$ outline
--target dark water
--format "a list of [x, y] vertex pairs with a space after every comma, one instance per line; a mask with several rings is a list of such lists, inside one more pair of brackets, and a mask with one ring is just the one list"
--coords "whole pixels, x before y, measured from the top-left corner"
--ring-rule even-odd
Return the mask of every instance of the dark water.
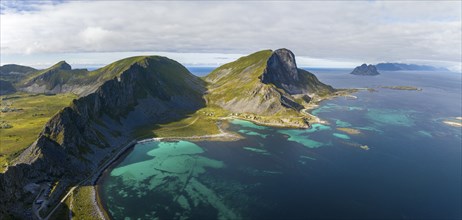
[[[136, 145], [132, 152], [103, 179], [101, 190], [102, 201], [115, 219], [151, 219], [157, 217], [161, 219], [286, 219], [327, 218], [461, 219], [461, 189], [461, 129], [443, 124], [444, 120], [457, 120], [461, 115], [461, 73], [386, 72], [376, 77], [351, 76], [346, 70], [325, 70], [315, 72], [321, 80], [338, 88], [369, 87], [376, 88], [377, 92], [364, 91], [356, 93], [357, 99], [339, 98], [325, 102], [312, 113], [329, 122], [329, 125], [316, 124], [310, 129], [302, 130], [269, 128], [238, 120], [231, 121], [230, 129], [243, 135], [245, 139], [232, 142], [150, 142]], [[379, 88], [387, 85], [404, 85], [421, 87], [423, 91], [404, 91]], [[354, 128], [361, 134], [349, 134], [336, 128]]]

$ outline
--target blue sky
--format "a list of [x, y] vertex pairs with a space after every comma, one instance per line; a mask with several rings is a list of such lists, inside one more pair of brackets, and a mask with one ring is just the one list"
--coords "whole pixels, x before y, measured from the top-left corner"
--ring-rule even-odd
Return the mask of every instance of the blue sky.
[[16, 63], [42, 68], [64, 59], [76, 67], [100, 66], [128, 56], [153, 54], [168, 56], [186, 65], [215, 66], [231, 61], [239, 57], [259, 50], [285, 48], [291, 49], [297, 55], [297, 61], [300, 66], [317, 67], [353, 67], [362, 63], [395, 62], [426, 64], [446, 67], [457, 71], [461, 69], [462, 46], [461, 1], [455, 1], [304, 1], [258, 1], [248, 2], [179, 1], [175, 2], [157, 1], [2, 1], [0, 25], [1, 64]]

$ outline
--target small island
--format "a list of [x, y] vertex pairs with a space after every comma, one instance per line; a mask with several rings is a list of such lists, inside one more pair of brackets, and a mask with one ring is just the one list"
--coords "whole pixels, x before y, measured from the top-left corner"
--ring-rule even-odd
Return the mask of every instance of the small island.
[[383, 88], [395, 90], [399, 90], [416, 91], [422, 91], [422, 89], [417, 87], [411, 86], [383, 86], [380, 88]]
[[457, 117], [453, 118], [450, 118], [446, 120], [443, 121], [444, 124], [454, 127], [462, 127], [462, 117]]
[[356, 67], [350, 74], [354, 75], [369, 76], [375, 76], [380, 74], [375, 66], [370, 64], [368, 65], [364, 63], [360, 66]]
[[360, 130], [356, 129], [343, 127], [339, 127], [338, 129], [337, 127], [337, 130], [342, 131], [348, 134], [352, 135], [356, 135], [361, 134]]

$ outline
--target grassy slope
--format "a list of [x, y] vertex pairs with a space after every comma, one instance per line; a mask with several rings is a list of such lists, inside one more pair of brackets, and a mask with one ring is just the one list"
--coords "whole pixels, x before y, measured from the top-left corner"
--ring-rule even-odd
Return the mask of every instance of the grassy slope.
[[206, 98], [212, 101], [221, 99], [228, 101], [234, 98], [239, 98], [247, 96], [250, 91], [254, 89], [256, 84], [260, 82], [259, 78], [266, 67], [266, 63], [273, 52], [270, 50], [263, 50], [244, 57], [242, 57], [235, 61], [221, 66], [216, 69], [203, 79], [210, 83], [208, 87], [212, 93], [206, 96]]
[[211, 135], [220, 134], [220, 131], [217, 125], [219, 118], [227, 116], [229, 112], [220, 108], [209, 107], [205, 107], [195, 112], [196, 113], [189, 114], [186, 118], [175, 121], [169, 123], [145, 127], [138, 130], [133, 135], [139, 139], [155, 137], [189, 137]]
[[12, 126], [12, 128], [0, 129], [0, 171], [3, 171], [5, 163], [9, 161], [30, 145], [35, 140], [45, 124], [54, 114], [64, 107], [69, 105], [70, 103], [77, 96], [70, 94], [61, 94], [52, 96], [42, 95], [33, 95], [16, 93], [16, 94], [5, 96], [0, 96], [0, 98], [10, 97], [14, 97], [16, 98], [3, 100], [1, 102], [1, 108], [8, 107], [10, 108], [23, 109], [15, 112], [0, 112], [0, 121], [1, 121]]
[[95, 190], [93, 186], [81, 186], [76, 189], [73, 193], [71, 198], [72, 200], [72, 214], [73, 218], [85, 220], [98, 219], [97, 209], [94, 205], [93, 201], [90, 199], [88, 199], [93, 197], [94, 190]]

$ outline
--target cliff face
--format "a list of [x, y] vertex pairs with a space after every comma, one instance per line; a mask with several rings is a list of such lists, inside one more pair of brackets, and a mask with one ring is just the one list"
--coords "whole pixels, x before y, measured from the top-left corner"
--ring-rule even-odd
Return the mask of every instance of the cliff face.
[[292, 95], [299, 94], [311, 94], [325, 92], [331, 92], [335, 90], [333, 88], [320, 82], [313, 74], [307, 71], [297, 68], [294, 54], [290, 51], [286, 49], [280, 49], [273, 52], [273, 53], [267, 62], [267, 66], [262, 76], [261, 77], [261, 81], [266, 84], [273, 84], [282, 89], [288, 93]]
[[209, 102], [220, 106], [230, 111], [240, 113], [253, 113], [261, 115], [271, 115], [282, 112], [288, 109], [298, 111], [304, 107], [296, 101], [295, 95], [304, 97], [304, 100], [309, 100], [311, 96], [334, 92], [333, 88], [320, 82], [312, 73], [297, 68], [294, 54], [290, 51], [286, 49], [280, 49], [275, 51], [261, 51], [220, 67], [213, 71], [206, 79], [210, 83], [208, 96], [206, 96]]
[[300, 86], [300, 78], [296, 64], [294, 55], [291, 51], [284, 49], [280, 49], [273, 52], [269, 59], [268, 58], [266, 69], [261, 77], [261, 81], [266, 84], [272, 83], [278, 87], [283, 89], [290, 94], [302, 93], [301, 89], [304, 86]]
[[123, 144], [136, 138], [132, 133], [140, 127], [166, 121], [173, 120], [204, 106], [205, 102], [202, 97], [204, 90], [204, 83], [198, 78], [189, 73], [185, 68], [175, 61], [160, 57], [147, 57], [131, 64], [117, 77], [107, 80], [94, 92], [86, 96], [73, 101], [72, 105], [63, 109], [48, 122], [36, 141], [20, 155], [4, 174], [0, 174], [0, 210], [4, 212], [8, 210], [15, 212], [11, 207], [21, 207], [26, 210], [22, 205], [32, 195], [22, 190], [25, 185], [42, 181], [65, 180], [62, 184], [76, 183], [96, 169], [106, 157]]
[[370, 64], [371, 65], [363, 64], [362, 65], [355, 68], [350, 74], [356, 75], [371, 76], [378, 75], [380, 74], [377, 70], [375, 66]]

